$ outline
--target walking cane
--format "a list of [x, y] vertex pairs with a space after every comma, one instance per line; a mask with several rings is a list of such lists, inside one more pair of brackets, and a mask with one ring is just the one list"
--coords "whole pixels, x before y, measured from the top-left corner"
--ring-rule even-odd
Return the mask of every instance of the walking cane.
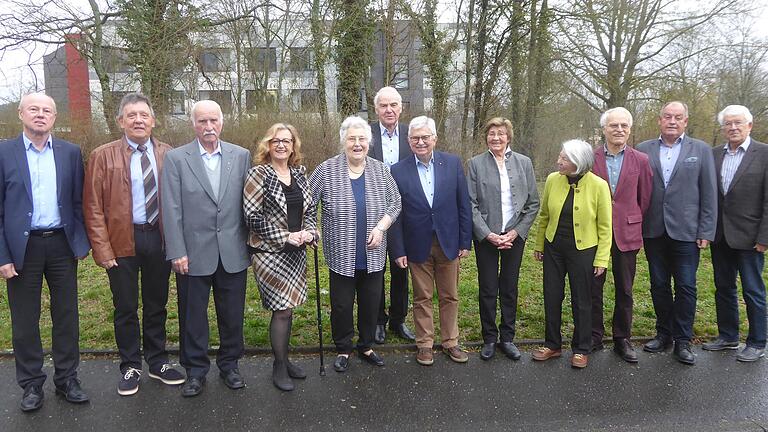
[[313, 245], [314, 253], [314, 260], [315, 282], [316, 295], [317, 317], [317, 322], [319, 338], [320, 360], [320, 375], [325, 376], [323, 345], [322, 318], [320, 293], [319, 266], [317, 245]]

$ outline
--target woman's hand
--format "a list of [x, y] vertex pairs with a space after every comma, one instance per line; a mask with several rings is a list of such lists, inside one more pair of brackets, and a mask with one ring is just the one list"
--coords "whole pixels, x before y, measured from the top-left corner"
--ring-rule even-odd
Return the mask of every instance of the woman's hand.
[[602, 275], [605, 272], [606, 268], [602, 267], [594, 267], [594, 276], [598, 277]]
[[534, 253], [533, 254], [535, 259], [540, 262], [543, 261], [543, 253], [539, 251], [534, 251]]
[[379, 228], [375, 227], [371, 232], [367, 240], [367, 249], [375, 249], [380, 246], [383, 239], [383, 232]]

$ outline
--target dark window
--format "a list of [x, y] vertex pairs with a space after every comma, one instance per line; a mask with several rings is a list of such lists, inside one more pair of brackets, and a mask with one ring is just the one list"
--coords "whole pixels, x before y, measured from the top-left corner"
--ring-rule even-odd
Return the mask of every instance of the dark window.
[[198, 94], [199, 100], [211, 100], [217, 102], [220, 106], [224, 114], [231, 114], [232, 110], [232, 95], [231, 90], [200, 90]]
[[310, 71], [314, 70], [314, 54], [312, 49], [308, 47], [301, 47], [297, 48], [290, 48], [290, 60], [288, 70], [293, 71]]
[[201, 69], [205, 72], [218, 72], [227, 71], [231, 62], [230, 61], [230, 50], [226, 49], [210, 49], [203, 52], [200, 57], [200, 63]]
[[246, 109], [250, 111], [269, 110], [277, 110], [277, 94], [275, 90], [246, 90]]
[[301, 89], [292, 91], [292, 99], [295, 111], [310, 112], [315, 112], [318, 110], [319, 94], [317, 89]]
[[256, 72], [273, 72], [277, 71], [277, 56], [275, 48], [252, 48], [249, 53], [247, 59], [247, 65], [249, 71]]

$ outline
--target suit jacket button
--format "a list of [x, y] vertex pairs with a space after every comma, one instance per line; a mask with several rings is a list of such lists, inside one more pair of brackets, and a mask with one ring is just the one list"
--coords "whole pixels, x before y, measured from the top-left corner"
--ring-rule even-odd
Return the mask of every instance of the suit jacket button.
[[32, 212], [28, 212], [27, 215], [27, 216], [31, 217], [32, 216]]
[[575, 241], [578, 243], [581, 243], [581, 240], [579, 239]]
[[574, 211], [578, 211], [580, 209], [578, 207], [574, 207]]
[[579, 223], [575, 223], [574, 225], [575, 227], [579, 227]]
[[23, 234], [25, 235], [23, 236], [29, 236], [29, 232], [27, 231], [26, 230]]

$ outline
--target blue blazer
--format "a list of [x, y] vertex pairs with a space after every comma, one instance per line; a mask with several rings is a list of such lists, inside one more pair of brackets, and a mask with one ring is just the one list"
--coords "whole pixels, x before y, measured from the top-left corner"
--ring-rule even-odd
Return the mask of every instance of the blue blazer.
[[[20, 134], [17, 138], [0, 142], [0, 207], [0, 265], [13, 263], [17, 271], [22, 270], [31, 223], [33, 207], [30, 176], [23, 138]], [[82, 195], [84, 171], [80, 148], [72, 143], [53, 138], [52, 143], [56, 169], [58, 202], [62, 226], [70, 246], [75, 257], [83, 257], [88, 254], [90, 247], [85, 231], [82, 206]]]
[[433, 232], [436, 236], [445, 256], [452, 261], [457, 257], [460, 249], [470, 249], [472, 238], [472, 213], [467, 184], [461, 161], [456, 155], [434, 151], [435, 181], [435, 189], [431, 209], [422, 188], [414, 157], [404, 159], [392, 166], [391, 173], [398, 186], [402, 203], [401, 215], [392, 227], [391, 248], [394, 257], [407, 256], [409, 262], [422, 263], [428, 259], [432, 243]]

